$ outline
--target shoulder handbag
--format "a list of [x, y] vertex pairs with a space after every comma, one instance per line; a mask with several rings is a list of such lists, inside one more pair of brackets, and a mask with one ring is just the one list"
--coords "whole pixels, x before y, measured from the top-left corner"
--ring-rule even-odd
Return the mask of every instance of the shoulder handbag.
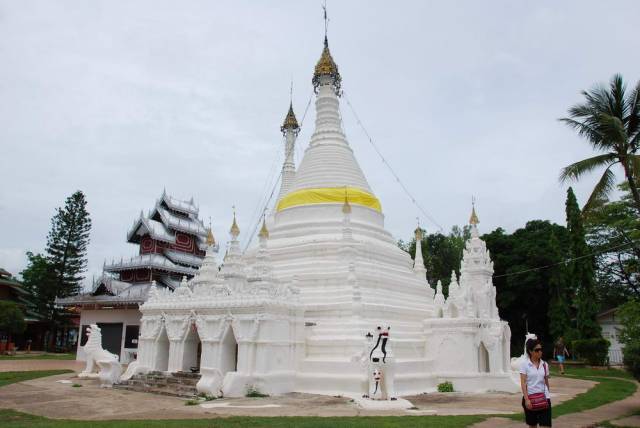
[[[531, 404], [531, 411], [538, 411], [545, 410], [549, 408], [549, 403], [544, 392], [539, 392], [541, 393], [529, 394], [528, 398]], [[543, 363], [545, 371], [545, 377], [548, 375], [546, 363]]]

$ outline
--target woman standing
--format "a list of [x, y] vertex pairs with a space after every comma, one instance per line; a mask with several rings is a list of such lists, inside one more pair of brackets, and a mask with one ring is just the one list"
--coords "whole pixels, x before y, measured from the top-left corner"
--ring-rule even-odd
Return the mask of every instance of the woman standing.
[[542, 347], [541, 342], [537, 339], [528, 339], [525, 346], [528, 358], [521, 363], [520, 370], [521, 387], [523, 395], [522, 404], [524, 409], [526, 422], [529, 427], [535, 427], [539, 426], [552, 427], [551, 414], [551, 407], [548, 378], [549, 374], [548, 364], [541, 359], [542, 353]]
[[560, 337], [555, 344], [554, 349], [554, 358], [558, 361], [561, 375], [564, 375], [564, 366], [565, 356], [568, 357], [569, 353], [564, 342], [562, 337]]

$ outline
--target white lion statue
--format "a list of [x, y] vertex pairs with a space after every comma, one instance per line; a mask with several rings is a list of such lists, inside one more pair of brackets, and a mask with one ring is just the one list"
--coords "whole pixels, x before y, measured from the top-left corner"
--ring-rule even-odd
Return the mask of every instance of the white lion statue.
[[533, 333], [528, 332], [525, 336], [525, 346], [523, 352], [523, 354], [519, 357], [517, 357], [511, 358], [511, 367], [512, 371], [517, 372], [518, 372], [522, 361], [528, 360], [528, 356], [526, 350], [526, 342], [530, 339], [537, 339], [537, 335]]
[[[92, 324], [87, 329], [88, 339], [86, 344], [83, 348], [87, 360], [85, 370], [78, 375], [79, 378], [100, 378], [101, 386], [105, 387], [109, 387], [118, 382], [119, 378], [122, 373], [122, 368], [118, 356], [107, 351], [102, 348], [102, 341], [101, 330], [96, 324]], [[96, 367], [99, 368], [99, 373], [95, 373]]]

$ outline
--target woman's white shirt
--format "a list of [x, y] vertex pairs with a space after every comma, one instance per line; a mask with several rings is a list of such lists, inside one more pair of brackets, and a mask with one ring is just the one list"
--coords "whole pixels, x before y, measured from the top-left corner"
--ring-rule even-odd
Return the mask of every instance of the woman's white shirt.
[[545, 382], [545, 376], [548, 375], [548, 367], [547, 363], [541, 360], [538, 367], [533, 364], [530, 359], [525, 359], [520, 366], [520, 374], [526, 375], [527, 390], [528, 394], [532, 394], [544, 392], [547, 399], [550, 398], [550, 394]]

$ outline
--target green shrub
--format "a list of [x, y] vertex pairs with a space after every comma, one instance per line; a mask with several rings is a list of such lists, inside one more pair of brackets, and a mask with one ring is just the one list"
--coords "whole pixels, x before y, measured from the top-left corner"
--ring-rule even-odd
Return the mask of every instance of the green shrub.
[[448, 381], [438, 384], [438, 392], [454, 392], [454, 388], [452, 383]]
[[77, 387], [75, 388], [79, 387], [82, 387], [83, 385], [76, 383], [75, 383], [71, 385], [73, 386], [71, 387]]
[[189, 399], [191, 400], [187, 400], [185, 403], [186, 406], [191, 406], [200, 404], [201, 401], [197, 399]]
[[206, 401], [212, 401], [217, 399], [219, 397], [213, 396], [215, 395], [208, 394], [203, 392], [203, 393], [198, 394], [198, 397], [203, 400]]
[[245, 395], [247, 397], [267, 397], [270, 395], [261, 393], [258, 388], [253, 385], [248, 385], [247, 387], [247, 391]]
[[583, 359], [590, 365], [599, 366], [608, 365], [608, 352], [610, 344], [608, 340], [601, 338], [597, 338], [593, 339], [587, 339], [575, 340], [573, 343], [573, 351], [578, 357]]
[[623, 362], [625, 366], [631, 373], [636, 380], [640, 381], [640, 341], [635, 341], [624, 346], [623, 351]]
[[640, 302], [636, 300], [632, 300], [621, 306], [616, 314], [622, 326], [619, 337], [620, 342], [624, 345], [623, 350], [624, 355], [623, 360], [625, 366], [637, 380], [640, 380]]
[[10, 334], [19, 334], [25, 331], [26, 325], [24, 315], [17, 304], [11, 301], [0, 301], [0, 331]]

